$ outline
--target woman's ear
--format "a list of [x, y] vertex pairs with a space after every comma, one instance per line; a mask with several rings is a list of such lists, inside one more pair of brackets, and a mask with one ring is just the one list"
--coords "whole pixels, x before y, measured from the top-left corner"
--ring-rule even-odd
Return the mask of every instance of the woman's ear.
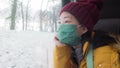
[[77, 31], [79, 36], [80, 36], [88, 31], [88, 29], [84, 26], [77, 26]]
[[83, 34], [87, 32], [88, 31], [87, 27], [83, 27], [85, 26], [81, 27], [83, 28]]

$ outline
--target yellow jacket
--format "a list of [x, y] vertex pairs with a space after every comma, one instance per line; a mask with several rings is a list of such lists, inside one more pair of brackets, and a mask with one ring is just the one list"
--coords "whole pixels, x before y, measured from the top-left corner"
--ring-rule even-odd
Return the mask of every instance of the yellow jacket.
[[[94, 68], [120, 68], [120, 59], [118, 51], [115, 49], [110, 45], [104, 45], [104, 46], [94, 49], [93, 54], [94, 64]], [[62, 47], [55, 46], [54, 51], [54, 68], [76, 68], [76, 65], [73, 63], [72, 62], [70, 58], [71, 54], [70, 56], [70, 48], [67, 46], [60, 46]], [[87, 68], [86, 65], [86, 61], [85, 56], [84, 58], [81, 62], [79, 68]], [[83, 54], [86, 54], [87, 49], [89, 45], [89, 42], [85, 42], [83, 49]]]

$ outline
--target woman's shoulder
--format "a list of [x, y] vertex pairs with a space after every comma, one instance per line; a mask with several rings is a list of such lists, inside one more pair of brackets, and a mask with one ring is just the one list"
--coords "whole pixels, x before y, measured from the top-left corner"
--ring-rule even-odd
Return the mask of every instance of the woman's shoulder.
[[94, 53], [110, 53], [115, 50], [112, 46], [111, 44], [107, 44], [109, 45], [105, 45], [94, 49]]

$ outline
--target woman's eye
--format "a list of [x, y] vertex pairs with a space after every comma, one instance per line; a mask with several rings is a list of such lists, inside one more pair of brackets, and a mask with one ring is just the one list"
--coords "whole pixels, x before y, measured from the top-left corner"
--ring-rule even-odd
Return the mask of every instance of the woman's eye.
[[70, 23], [72, 21], [66, 20], [65, 23]]

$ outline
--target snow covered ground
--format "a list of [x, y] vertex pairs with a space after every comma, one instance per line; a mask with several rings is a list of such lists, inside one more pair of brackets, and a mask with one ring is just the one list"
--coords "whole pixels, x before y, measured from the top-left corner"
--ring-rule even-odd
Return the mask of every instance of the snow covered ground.
[[53, 65], [52, 62], [53, 64], [52, 57], [52, 53], [54, 45], [53, 41], [54, 33], [43, 32], [39, 32], [25, 31], [0, 31], [0, 68], [53, 68], [52, 65]]

